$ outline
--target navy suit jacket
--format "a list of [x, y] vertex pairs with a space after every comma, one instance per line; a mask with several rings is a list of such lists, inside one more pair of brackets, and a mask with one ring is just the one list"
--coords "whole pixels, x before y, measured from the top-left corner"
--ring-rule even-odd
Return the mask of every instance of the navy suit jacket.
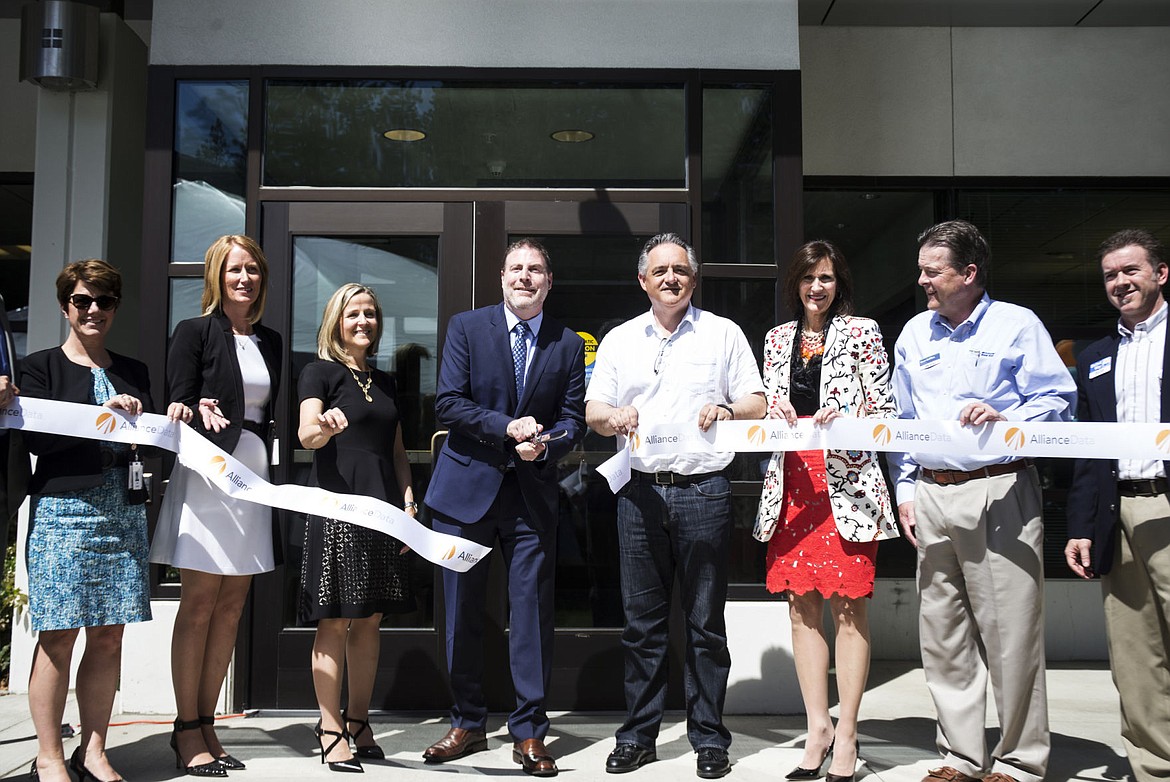
[[[1098, 574], [1107, 573], [1112, 566], [1115, 537], [1113, 532], [1119, 516], [1116, 459], [1078, 459], [1075, 464], [1073, 481], [1068, 496], [1067, 513], [1069, 537], [1092, 539], [1092, 566]], [[1077, 362], [1078, 421], [1117, 422], [1115, 376], [1120, 335], [1115, 333], [1090, 345], [1079, 354]], [[1170, 388], [1165, 370], [1170, 366], [1170, 338], [1163, 359], [1160, 422], [1170, 422]], [[1110, 359], [1110, 371], [1088, 378], [1091, 365], [1106, 357]], [[1166, 473], [1170, 476], [1170, 461], [1165, 461]]]
[[[557, 461], [574, 447], [584, 434], [584, 340], [546, 314], [542, 320], [522, 399], [517, 400], [510, 340], [503, 303], [454, 315], [449, 324], [441, 362], [435, 406], [437, 421], [450, 432], [436, 462], [425, 501], [430, 508], [459, 523], [472, 524], [482, 519], [496, 498], [509, 462], [513, 463], [532, 521], [539, 525], [554, 525], [558, 515]], [[544, 458], [527, 463], [514, 454], [515, 443], [505, 432], [511, 420], [531, 415], [547, 432], [568, 431], [568, 436], [549, 443]]]

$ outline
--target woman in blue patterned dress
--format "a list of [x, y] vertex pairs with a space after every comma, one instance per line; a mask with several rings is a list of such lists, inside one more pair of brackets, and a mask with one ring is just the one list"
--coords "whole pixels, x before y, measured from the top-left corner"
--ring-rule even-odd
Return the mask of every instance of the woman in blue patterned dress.
[[[81, 627], [86, 629], [86, 647], [77, 673], [76, 692], [81, 724], [80, 744], [68, 764], [80, 779], [119, 780], [106, 755], [106, 733], [118, 680], [124, 624], [150, 620], [146, 519], [143, 505], [128, 504], [127, 480], [131, 446], [94, 440], [25, 432], [25, 441], [39, 459], [29, 488], [33, 510], [27, 550], [31, 628], [39, 632], [29, 684], [29, 704], [38, 739], [38, 755], [30, 774], [49, 782], [69, 779], [60, 732], [68, 688], [72, 653]], [[31, 354], [23, 364], [21, 396], [100, 405], [133, 416], [151, 410], [148, 370], [143, 363], [106, 350], [105, 339], [115, 319], [121, 292], [121, 274], [105, 261], [90, 259], [69, 264], [57, 277], [57, 297], [71, 332], [60, 347]], [[178, 403], [167, 410], [171, 420], [190, 420], [193, 411]]]

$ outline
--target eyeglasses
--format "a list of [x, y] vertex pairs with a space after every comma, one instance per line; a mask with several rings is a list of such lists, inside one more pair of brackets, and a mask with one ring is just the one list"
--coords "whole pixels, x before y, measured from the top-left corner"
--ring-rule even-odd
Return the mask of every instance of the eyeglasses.
[[70, 295], [68, 299], [79, 312], [88, 311], [92, 304], [96, 303], [99, 309], [103, 311], [109, 311], [117, 308], [120, 298], [110, 295], [102, 295], [95, 297], [79, 293]]
[[661, 346], [654, 363], [653, 370], [655, 375], [659, 374], [665, 357], [669, 350], [673, 344], [673, 340], [669, 338], [663, 338]]

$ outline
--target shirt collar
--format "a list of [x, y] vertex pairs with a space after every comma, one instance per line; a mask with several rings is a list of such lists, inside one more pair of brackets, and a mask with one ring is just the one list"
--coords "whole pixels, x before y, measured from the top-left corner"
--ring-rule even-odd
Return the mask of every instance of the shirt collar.
[[[695, 324], [699, 311], [692, 304], [688, 304], [688, 307], [683, 317], [675, 331], [665, 338], [674, 337], [683, 333], [685, 328], [689, 327], [692, 332], [695, 328]], [[645, 332], [647, 336], [655, 336], [662, 338], [658, 333], [656, 322], [653, 315], [652, 309], [647, 312], [646, 316], [647, 320], [645, 328]]]
[[981, 298], [971, 313], [963, 322], [952, 328], [946, 320], [937, 312], [933, 313], [931, 322], [933, 329], [941, 329], [949, 334], [960, 335], [968, 333], [976, 328], [979, 322], [990, 306], [991, 300], [988, 294], [984, 292]]
[[[516, 326], [522, 319], [504, 304], [504, 311], [509, 334], [513, 331]], [[529, 327], [534, 337], [539, 333], [543, 317], [543, 309], [541, 312], [529, 319], [525, 321]]]
[[1118, 330], [1122, 337], [1132, 338], [1134, 333], [1139, 330], [1144, 331], [1148, 333], [1166, 321], [1169, 305], [1165, 300], [1161, 307], [1152, 315], [1144, 321], [1137, 324], [1133, 330], [1128, 329], [1120, 319], [1118, 322]]

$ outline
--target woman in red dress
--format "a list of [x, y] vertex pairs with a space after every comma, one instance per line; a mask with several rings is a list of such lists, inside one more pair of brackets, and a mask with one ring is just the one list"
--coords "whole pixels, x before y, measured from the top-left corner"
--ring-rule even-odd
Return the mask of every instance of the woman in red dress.
[[[802, 763], [786, 776], [790, 779], [816, 779], [829, 757], [828, 782], [852, 782], [857, 760], [857, 717], [869, 667], [868, 598], [872, 595], [877, 541], [898, 535], [885, 480], [874, 452], [829, 450], [774, 453], [769, 461], [754, 536], [768, 542], [766, 583], [770, 592], [788, 592], [795, 664], [809, 724]], [[896, 417], [896, 408], [889, 381], [890, 368], [880, 331], [874, 320], [853, 316], [851, 276], [840, 251], [827, 241], [813, 241], [799, 248], [788, 270], [784, 292], [790, 308], [799, 318], [772, 329], [766, 337], [764, 372], [769, 417], [795, 423], [798, 417], [810, 417], [820, 426], [840, 417]], [[835, 730], [829, 712], [828, 692], [829, 650], [822, 619], [825, 599], [829, 602], [835, 628], [835, 657], [840, 709]]]

